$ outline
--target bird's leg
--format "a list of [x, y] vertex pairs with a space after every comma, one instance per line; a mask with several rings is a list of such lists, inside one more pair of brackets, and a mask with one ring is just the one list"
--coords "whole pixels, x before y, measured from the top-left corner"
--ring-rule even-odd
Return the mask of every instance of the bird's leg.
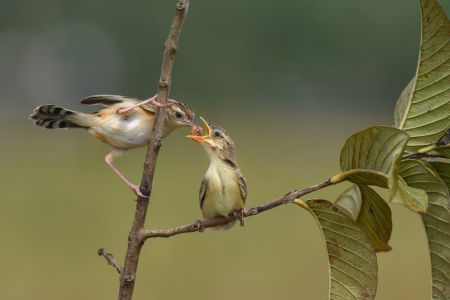
[[196, 225], [197, 231], [199, 232], [203, 232], [205, 228], [204, 225], [204, 221], [199, 219], [198, 220], [197, 219], [195, 223]]
[[133, 192], [136, 196], [145, 197], [140, 191], [139, 186], [132, 184], [117, 168], [113, 163], [114, 158], [122, 154], [122, 152], [117, 150], [113, 150], [105, 156], [105, 161], [111, 168], [127, 185]]
[[236, 220], [239, 220], [241, 228], [243, 225], [244, 227], [244, 220], [245, 214], [246, 212], [244, 208], [240, 209], [238, 209], [233, 212], [233, 216], [234, 216]]
[[117, 111], [117, 113], [122, 114], [124, 114], [135, 108], [139, 107], [148, 103], [152, 104], [153, 105], [158, 108], [162, 107], [164, 105], [162, 105], [158, 102], [156, 100], [158, 96], [158, 94], [157, 94], [152, 97], [146, 100], [140, 102], [132, 106], [125, 108], [119, 108]]

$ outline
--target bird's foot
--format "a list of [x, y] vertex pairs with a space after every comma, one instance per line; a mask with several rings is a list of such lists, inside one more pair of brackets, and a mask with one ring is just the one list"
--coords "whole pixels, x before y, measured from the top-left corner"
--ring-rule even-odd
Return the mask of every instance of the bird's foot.
[[157, 108], [160, 108], [166, 105], [161, 104], [155, 100], [159, 97], [158, 96], [156, 93], [156, 95], [150, 98], [140, 102], [132, 106], [123, 108], [119, 108], [117, 111], [118, 114], [125, 114], [133, 109], [149, 103]]
[[240, 220], [239, 221], [241, 227], [244, 226], [244, 219], [246, 211], [245, 209], [238, 209], [233, 212], [233, 215], [236, 220]]
[[144, 195], [144, 194], [141, 193], [140, 188], [138, 185], [130, 184], [128, 184], [129, 187], [132, 191], [137, 197], [148, 198], [150, 197]]
[[156, 101], [157, 97], [157, 95], [156, 95], [144, 101], [149, 101], [146, 103], [149, 103], [158, 108], [160, 108], [164, 106], [166, 106]]
[[204, 225], [204, 221], [199, 219], [198, 220], [197, 219], [195, 223], [196, 225], [197, 231], [200, 232], [204, 232], [205, 228]]

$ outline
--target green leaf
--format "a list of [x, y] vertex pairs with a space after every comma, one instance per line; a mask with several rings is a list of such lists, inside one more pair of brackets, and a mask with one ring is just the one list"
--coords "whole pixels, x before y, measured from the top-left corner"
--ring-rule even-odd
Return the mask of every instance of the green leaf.
[[432, 164], [431, 165], [436, 172], [437, 172], [440, 177], [444, 182], [449, 190], [450, 190], [450, 163], [438, 161], [434, 161], [430, 163]]
[[395, 122], [397, 127], [406, 131], [411, 136], [407, 149], [412, 152], [435, 143], [450, 126], [450, 22], [442, 7], [434, 0], [420, 0], [422, 25], [421, 32], [421, 40], [419, 60], [415, 76], [402, 93], [397, 101], [395, 117]]
[[414, 78], [409, 81], [409, 82], [400, 95], [396, 103], [395, 111], [394, 116], [394, 123], [397, 128], [401, 128], [403, 119], [407, 112], [409, 103], [414, 86], [415, 82], [415, 78]]
[[440, 146], [445, 145], [450, 145], [450, 129], [448, 129], [444, 134], [437, 142], [436, 144]]
[[354, 185], [342, 194], [335, 203], [336, 206], [343, 211], [359, 225], [366, 233], [372, 242], [375, 251], [389, 251], [391, 248], [388, 243], [390, 239], [392, 231], [392, 220], [390, 207], [388, 205], [373, 189], [367, 186], [362, 186]]
[[445, 145], [443, 146], [439, 146], [434, 149], [434, 151], [438, 152], [439, 153], [447, 158], [450, 158], [450, 145]]
[[341, 170], [344, 172], [332, 178], [332, 181], [337, 182], [344, 180], [348, 180], [359, 185], [375, 185], [385, 188], [389, 188], [395, 191], [399, 164], [405, 147], [408, 140], [408, 135], [401, 130], [385, 126], [375, 126], [364, 130], [355, 134], [348, 138], [341, 151], [340, 160]]
[[326, 242], [330, 271], [330, 287], [329, 300], [345, 300], [359, 299], [370, 300], [375, 299], [377, 284], [377, 274], [378, 270], [376, 254], [369, 239], [364, 231], [347, 216], [331, 203], [324, 200], [310, 200], [305, 203], [300, 200], [293, 201], [309, 211], [315, 218], [322, 231], [324, 239]]
[[424, 190], [420, 189], [416, 189], [408, 186], [402, 178], [399, 178], [399, 182], [397, 192], [393, 200], [394, 203], [402, 203], [415, 212], [426, 212], [428, 205], [428, 196]]
[[424, 161], [420, 160], [406, 159], [401, 162], [399, 172], [399, 188], [394, 201], [400, 203], [402, 202], [411, 209], [416, 212], [426, 212], [428, 207], [429, 199], [427, 191], [432, 185], [440, 184], [438, 181], [436, 184], [436, 175]]
[[400, 174], [410, 187], [423, 190], [427, 193], [429, 201], [429, 206], [427, 212], [421, 215], [427, 235], [431, 260], [433, 288], [433, 299], [450, 299], [450, 212], [448, 207], [449, 193], [448, 189], [444, 182], [434, 171], [430, 165], [423, 161], [407, 160], [401, 166]]
[[334, 204], [342, 211], [354, 221], [356, 222], [360, 213], [363, 199], [362, 198], [361, 190], [357, 185], [353, 185], [341, 194], [337, 199]]

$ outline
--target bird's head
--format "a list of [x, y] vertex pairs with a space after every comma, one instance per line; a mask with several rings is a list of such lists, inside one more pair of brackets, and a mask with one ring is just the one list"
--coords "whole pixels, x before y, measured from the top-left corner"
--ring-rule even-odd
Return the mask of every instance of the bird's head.
[[201, 144], [205, 149], [211, 158], [215, 158], [215, 157], [233, 162], [235, 161], [235, 145], [233, 140], [231, 137], [224, 129], [207, 122], [204, 118], [200, 117], [204, 124], [204, 135], [188, 135], [187, 137]]
[[195, 114], [192, 110], [188, 105], [173, 99], [168, 99], [166, 114], [166, 121], [170, 127], [173, 127], [173, 129], [187, 126], [190, 127], [196, 126], [193, 121], [195, 116]]

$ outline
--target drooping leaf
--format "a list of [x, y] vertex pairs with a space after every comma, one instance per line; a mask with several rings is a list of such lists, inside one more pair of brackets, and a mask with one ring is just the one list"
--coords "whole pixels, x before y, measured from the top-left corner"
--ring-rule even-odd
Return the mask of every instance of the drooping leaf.
[[413, 188], [407, 185], [403, 179], [399, 178], [397, 193], [393, 199], [393, 203], [400, 203], [405, 205], [415, 212], [426, 212], [428, 205], [428, 195], [424, 190], [420, 189]]
[[450, 126], [450, 23], [446, 14], [436, 0], [420, 0], [422, 25], [421, 30], [421, 40], [419, 60], [415, 77], [407, 86], [398, 99], [396, 107], [395, 122], [397, 127], [406, 131], [410, 136], [407, 149], [411, 152], [435, 143]]
[[398, 170], [398, 168], [404, 148], [408, 140], [408, 135], [401, 130], [385, 126], [375, 126], [364, 130], [355, 134], [348, 138], [341, 151], [340, 160], [341, 170], [345, 171], [332, 179], [338, 181], [347, 180], [360, 185], [374, 185], [386, 188], [390, 188], [395, 192]]
[[358, 224], [366, 233], [372, 242], [375, 251], [389, 251], [391, 248], [388, 243], [390, 239], [392, 231], [392, 220], [390, 207], [373, 189], [367, 186], [362, 186], [354, 185], [346, 191], [336, 200], [335, 205], [344, 212]]
[[450, 163], [438, 161], [434, 161], [430, 163], [432, 164], [431, 165], [441, 178], [447, 186], [448, 189], [450, 189]]
[[378, 270], [376, 253], [373, 248], [370, 240], [362, 229], [345, 214], [331, 203], [325, 200], [310, 200], [305, 203], [300, 200], [295, 200], [295, 203], [306, 209], [313, 215], [321, 229], [326, 242], [330, 272], [330, 287], [329, 300], [368, 300], [375, 299], [377, 284], [377, 274]]
[[337, 199], [334, 204], [342, 211], [354, 221], [356, 222], [360, 213], [362, 204], [362, 196], [360, 188], [356, 185], [352, 185], [352, 186], [341, 194]]
[[448, 205], [449, 196], [449, 192], [447, 187], [443, 181], [432, 168], [429, 164], [423, 161], [411, 160], [406, 160], [401, 167], [400, 174], [410, 187], [423, 190], [427, 193], [429, 206], [426, 213], [422, 214], [422, 218], [425, 228], [427, 236], [431, 260], [432, 271], [433, 299], [450, 299], [450, 213]]

